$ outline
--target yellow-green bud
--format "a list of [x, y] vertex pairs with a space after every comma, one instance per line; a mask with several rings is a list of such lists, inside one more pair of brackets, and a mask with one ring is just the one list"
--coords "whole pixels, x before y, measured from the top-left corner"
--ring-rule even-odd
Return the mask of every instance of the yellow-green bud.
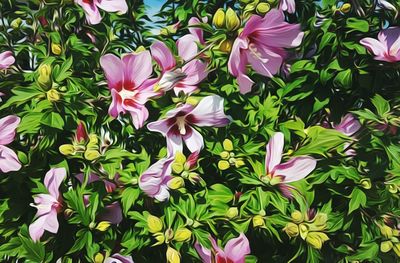
[[225, 21], [226, 27], [229, 31], [233, 31], [239, 28], [240, 26], [240, 20], [236, 13], [232, 8], [228, 8], [228, 9], [225, 16], [226, 16]]
[[177, 230], [176, 231], [174, 236], [174, 240], [180, 242], [188, 241], [191, 237], [192, 232], [189, 229], [185, 228], [181, 228]]
[[185, 183], [184, 184], [184, 179], [181, 177], [177, 176], [175, 177], [170, 180], [169, 180], [167, 184], [169, 188], [174, 190], [184, 187]]
[[398, 189], [397, 185], [393, 184], [390, 184], [389, 187], [389, 192], [393, 194], [397, 193]]
[[97, 253], [94, 258], [94, 262], [97, 263], [103, 263], [104, 259], [104, 258], [103, 254], [99, 253]]
[[165, 237], [163, 233], [156, 233], [153, 235], [157, 241], [157, 243], [153, 245], [159, 245], [163, 244], [165, 241]]
[[218, 168], [221, 170], [226, 170], [230, 167], [230, 163], [228, 161], [224, 160], [220, 160], [218, 163]]
[[13, 29], [18, 29], [20, 26], [22, 22], [22, 19], [21, 18], [17, 18], [15, 19], [10, 23], [12, 24], [10, 24]]
[[176, 174], [179, 174], [183, 172], [184, 168], [183, 164], [174, 162], [171, 167], [173, 172]]
[[230, 152], [224, 151], [220, 153], [220, 157], [223, 159], [229, 159], [230, 156], [229, 153]]
[[229, 53], [231, 51], [233, 43], [232, 40], [228, 39], [226, 39], [222, 41], [219, 46], [219, 50], [223, 52]]
[[234, 217], [238, 216], [239, 212], [237, 207], [231, 207], [227, 210], [226, 215], [229, 219], [235, 218]]
[[384, 226], [379, 226], [381, 233], [383, 236], [390, 239], [393, 235], [393, 229], [390, 227], [386, 225], [382, 225]]
[[181, 152], [177, 152], [175, 155], [174, 162], [177, 163], [184, 164], [186, 161], [186, 156]]
[[135, 51], [135, 53], [139, 53], [145, 51], [146, 51], [145, 47], [141, 45], [142, 46], [137, 47]]
[[380, 248], [381, 252], [386, 253], [390, 251], [393, 247], [393, 243], [390, 241], [383, 241], [382, 243], [381, 241]]
[[47, 99], [51, 102], [55, 102], [59, 100], [60, 99], [60, 95], [58, 91], [55, 89], [50, 89], [50, 90], [46, 92]]
[[291, 222], [287, 223], [287, 224], [283, 230], [284, 230], [289, 237], [295, 237], [299, 235], [299, 229], [298, 225], [295, 224]]
[[97, 146], [97, 145], [99, 142], [98, 138], [96, 134], [89, 134], [89, 140], [88, 147]]
[[221, 8], [219, 8], [214, 15], [213, 20], [213, 24], [218, 28], [223, 28], [225, 24], [225, 13], [223, 9]]
[[47, 64], [43, 64], [39, 66], [38, 70], [39, 74], [38, 81], [39, 83], [45, 85], [49, 83], [51, 79], [50, 77], [51, 75], [51, 66]]
[[106, 221], [101, 221], [96, 227], [96, 229], [103, 232], [107, 230], [110, 226], [110, 222]]
[[360, 182], [361, 187], [364, 187], [362, 188], [369, 190], [367, 189], [371, 189], [372, 186], [371, 181], [369, 178], [364, 178], [366, 179], [362, 179]]
[[350, 12], [351, 8], [351, 4], [350, 3], [346, 3], [344, 4], [340, 7], [340, 11], [343, 13], [347, 13]]
[[180, 263], [180, 253], [176, 250], [168, 246], [166, 254], [167, 259], [168, 263]]
[[60, 55], [62, 52], [62, 48], [60, 44], [52, 43], [51, 45], [51, 49], [52, 53], [56, 55]]
[[299, 230], [300, 236], [303, 240], [304, 239], [307, 237], [309, 231], [309, 227], [305, 224], [303, 223], [299, 225]]
[[223, 148], [227, 151], [229, 152], [233, 150], [233, 144], [231, 140], [227, 139], [226, 138], [223, 142]]
[[63, 144], [65, 145], [61, 145], [59, 148], [60, 153], [64, 155], [74, 155], [75, 153], [75, 149], [73, 145], [71, 144]]
[[84, 153], [84, 158], [89, 161], [92, 161], [100, 157], [101, 155], [97, 150], [89, 149], [87, 149]]
[[199, 98], [198, 98], [191, 96], [186, 99], [186, 104], [191, 104], [189, 105], [196, 106], [199, 102]]
[[315, 226], [323, 228], [326, 226], [327, 219], [327, 215], [324, 213], [319, 213], [315, 216], [314, 221]]
[[257, 215], [252, 218], [253, 227], [257, 228], [256, 227], [264, 226], [264, 219], [261, 215]]
[[300, 211], [296, 210], [295, 211], [291, 213], [291, 217], [294, 223], [298, 223], [297, 224], [302, 222], [304, 221], [304, 217], [302, 213]]
[[256, 8], [256, 12], [261, 15], [263, 15], [270, 11], [270, 5], [267, 3], [259, 3]]
[[163, 227], [163, 223], [161, 219], [155, 216], [151, 215], [150, 214], [147, 218], [147, 223], [148, 229], [150, 233], [156, 233], [161, 231]]
[[395, 252], [398, 257], [400, 257], [400, 243], [395, 243], [393, 247], [393, 251]]
[[324, 242], [328, 240], [329, 240], [329, 238], [325, 233], [321, 232], [309, 232], [306, 238], [306, 242], [316, 249], [321, 249]]
[[245, 164], [243, 160], [241, 159], [236, 159], [234, 163], [235, 163], [235, 167], [238, 168], [244, 165]]

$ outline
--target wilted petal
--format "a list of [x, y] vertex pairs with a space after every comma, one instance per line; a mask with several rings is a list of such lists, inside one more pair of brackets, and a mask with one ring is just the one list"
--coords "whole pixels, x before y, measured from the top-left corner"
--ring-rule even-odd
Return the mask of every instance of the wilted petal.
[[20, 122], [20, 118], [19, 117], [14, 115], [10, 115], [0, 119], [0, 145], [6, 145], [10, 143], [14, 140], [15, 136], [16, 130]]
[[282, 156], [282, 153], [284, 145], [284, 137], [283, 133], [279, 132], [276, 132], [270, 139], [266, 147], [266, 160], [265, 158], [266, 171], [267, 173], [271, 173], [278, 164], [280, 164]]
[[284, 176], [284, 183], [288, 183], [297, 181], [303, 179], [315, 169], [317, 161], [311, 157], [294, 157], [287, 162], [282, 164], [277, 165], [272, 173], [276, 176]]
[[153, 197], [160, 195], [165, 195], [165, 187], [166, 183], [165, 178], [171, 175], [171, 165], [174, 159], [172, 158], [163, 158], [158, 161], [152, 165], [140, 176], [139, 181], [139, 185], [140, 189], [144, 191], [148, 196]]
[[224, 99], [221, 97], [216, 95], [212, 95], [206, 97], [202, 99], [196, 107], [192, 110], [190, 114], [194, 117], [193, 124], [200, 126], [222, 127], [230, 123], [230, 118], [224, 112]]
[[12, 171], [17, 171], [21, 169], [21, 165], [17, 156], [15, 152], [6, 146], [0, 145], [0, 170], [1, 172], [6, 173]]

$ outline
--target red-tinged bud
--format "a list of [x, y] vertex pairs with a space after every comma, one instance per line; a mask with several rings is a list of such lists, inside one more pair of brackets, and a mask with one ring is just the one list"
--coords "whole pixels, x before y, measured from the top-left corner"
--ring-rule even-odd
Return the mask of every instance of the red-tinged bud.
[[236, 192], [234, 197], [235, 201], [239, 201], [240, 198], [243, 193], [241, 192]]
[[79, 122], [76, 132], [76, 140], [79, 142], [86, 141], [88, 139], [88, 135], [84, 124], [82, 123], [84, 122]]
[[40, 23], [42, 26], [43, 27], [49, 26], [48, 25], [47, 19], [43, 16], [40, 16], [38, 19]]
[[312, 208], [307, 211], [308, 220], [313, 220], [316, 215], [316, 210]]

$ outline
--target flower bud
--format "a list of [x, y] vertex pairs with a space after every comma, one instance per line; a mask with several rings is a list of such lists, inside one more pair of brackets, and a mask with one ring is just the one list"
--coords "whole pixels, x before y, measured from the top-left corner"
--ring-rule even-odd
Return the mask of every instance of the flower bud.
[[166, 255], [168, 263], [180, 263], [180, 253], [176, 250], [170, 247], [168, 247], [167, 250]]
[[39, 66], [38, 70], [39, 74], [38, 81], [40, 84], [45, 85], [49, 83], [51, 79], [50, 77], [51, 75], [51, 66], [47, 64], [43, 64]]
[[398, 257], [400, 257], [400, 243], [395, 243], [393, 247], [393, 251], [395, 252]]
[[326, 226], [327, 219], [327, 215], [324, 213], [319, 213], [315, 216], [314, 221], [315, 226], [323, 228]]
[[380, 248], [381, 252], [386, 253], [390, 251], [393, 247], [393, 243], [390, 241], [383, 241], [382, 243], [381, 241]]
[[256, 12], [261, 15], [263, 15], [270, 11], [270, 9], [271, 9], [269, 4], [267, 3], [259, 3], [256, 8]]
[[257, 215], [253, 217], [252, 220], [253, 226], [254, 228], [262, 226], [264, 226], [264, 219], [261, 215]]
[[238, 168], [244, 165], [245, 164], [244, 161], [240, 158], [241, 159], [236, 159], [234, 163], [236, 168]]
[[46, 18], [43, 16], [41, 16], [38, 18], [40, 23], [42, 26], [43, 27], [44, 27], [48, 26], [48, 22]]
[[229, 152], [233, 150], [233, 144], [231, 140], [227, 139], [226, 138], [223, 142], [223, 148], [227, 151]]
[[362, 188], [369, 190], [367, 189], [371, 189], [372, 186], [371, 181], [369, 178], [364, 178], [366, 179], [362, 179], [360, 182], [361, 187], [364, 187]]
[[350, 12], [351, 8], [351, 4], [349, 3], [345, 3], [340, 7], [340, 11], [345, 14], [349, 12]]
[[185, 228], [180, 228], [175, 232], [174, 239], [175, 241], [182, 242], [188, 241], [191, 237], [192, 232], [189, 229]]
[[289, 237], [295, 237], [299, 235], [299, 229], [298, 225], [295, 224], [291, 222], [287, 223], [287, 224], [283, 230], [284, 230]]
[[71, 144], [64, 144], [59, 147], [59, 149], [60, 153], [67, 156], [70, 155], [74, 155], [75, 153], [75, 149], [73, 145]]
[[180, 25], [180, 22], [178, 22], [172, 25], [169, 25], [164, 28], [163, 27], [160, 31], [160, 35], [167, 36], [175, 34]]
[[223, 52], [229, 53], [231, 51], [233, 43], [232, 44], [232, 40], [228, 39], [226, 39], [222, 41], [219, 46], [219, 50]]
[[230, 152], [224, 151], [220, 153], [220, 157], [223, 159], [229, 159], [230, 156], [229, 153]]
[[148, 229], [150, 233], [156, 233], [161, 231], [163, 227], [163, 223], [161, 219], [155, 216], [151, 215], [150, 214], [147, 218], [147, 223]]
[[77, 128], [76, 132], [75, 137], [78, 142], [86, 141], [88, 138], [88, 136], [84, 123], [80, 121], [77, 127]]
[[171, 167], [173, 172], [176, 174], [180, 174], [182, 173], [184, 169], [184, 165], [183, 164], [174, 162]]
[[10, 24], [10, 26], [14, 29], [18, 29], [20, 26], [22, 22], [22, 19], [21, 18], [17, 18], [13, 20]]
[[55, 102], [59, 100], [60, 99], [60, 95], [58, 91], [55, 89], [50, 89], [50, 90], [46, 92], [47, 99], [51, 102]]
[[223, 28], [225, 24], [225, 13], [223, 9], [221, 8], [219, 8], [214, 15], [213, 19], [213, 23], [215, 27], [219, 28]]
[[393, 194], [397, 193], [398, 189], [397, 185], [393, 184], [389, 184], [389, 188], [388, 186], [389, 190], [389, 192]]
[[177, 176], [175, 177], [174, 177], [170, 180], [169, 180], [167, 184], [169, 188], [175, 190], [181, 188], [185, 186], [184, 179], [181, 177]]
[[302, 239], [305, 239], [307, 236], [309, 231], [309, 227], [305, 224], [303, 223], [299, 225], [299, 232]]
[[102, 253], [97, 253], [94, 258], [94, 262], [97, 263], [103, 263], [104, 259], [104, 257]]
[[97, 150], [89, 149], [87, 149], [84, 153], [84, 158], [89, 161], [92, 161], [100, 157], [101, 155]]
[[227, 12], [226, 13], [225, 24], [226, 22], [226, 27], [229, 31], [233, 31], [239, 28], [240, 24], [240, 20], [236, 13], [235, 12], [232, 8], [228, 8]]
[[158, 242], [154, 244], [156, 245], [160, 245], [164, 243], [165, 241], [165, 237], [163, 233], [155, 233], [154, 236], [157, 241]]
[[52, 53], [56, 55], [60, 55], [62, 52], [62, 48], [60, 44], [52, 43], [51, 45], [51, 49]]
[[300, 211], [296, 210], [295, 211], [291, 213], [291, 217], [294, 223], [300, 223], [304, 221], [304, 217], [302, 213]]
[[329, 238], [325, 233], [321, 232], [309, 232], [306, 238], [306, 242], [316, 249], [321, 249], [324, 242], [328, 240], [329, 240]]
[[390, 227], [386, 225], [380, 226], [382, 225], [379, 225], [380, 231], [383, 236], [390, 239], [393, 235], [393, 229]]
[[99, 142], [98, 138], [96, 134], [90, 134], [89, 136], [89, 140], [88, 147], [90, 147], [97, 146], [97, 145]]
[[96, 229], [103, 232], [107, 230], [109, 228], [110, 224], [110, 222], [106, 221], [101, 221], [96, 227]]
[[226, 215], [229, 219], [235, 218], [234, 217], [238, 216], [239, 212], [237, 207], [231, 207], [227, 210]]
[[218, 168], [221, 170], [226, 170], [230, 167], [230, 163], [228, 161], [224, 160], [220, 160], [218, 163]]

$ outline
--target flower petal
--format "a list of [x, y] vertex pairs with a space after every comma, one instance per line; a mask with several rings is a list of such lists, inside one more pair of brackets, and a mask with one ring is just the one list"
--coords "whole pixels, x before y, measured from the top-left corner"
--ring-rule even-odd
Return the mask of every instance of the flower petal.
[[284, 137], [283, 133], [279, 132], [276, 132], [270, 139], [266, 147], [266, 160], [265, 158], [266, 171], [267, 173], [271, 173], [274, 169], [281, 161], [284, 144]]
[[109, 205], [105, 206], [104, 210], [100, 213], [98, 217], [98, 221], [107, 221], [111, 223], [112, 224], [118, 224], [123, 220], [122, 211], [120, 204], [118, 202], [114, 202]]
[[224, 112], [224, 99], [221, 97], [216, 95], [212, 95], [203, 98], [195, 108], [191, 111], [190, 115], [194, 117], [192, 123], [198, 126], [202, 126], [221, 127], [225, 126], [230, 123], [230, 118]]
[[126, 13], [128, 11], [128, 7], [125, 0], [102, 0], [97, 2], [97, 6], [102, 9], [108, 12], [118, 12], [122, 14]]
[[75, 0], [76, 3], [82, 7], [86, 15], [86, 19], [88, 22], [88, 23], [93, 25], [96, 24], [100, 23], [101, 20], [101, 16], [99, 11], [95, 3], [87, 3], [86, 1], [82, 0]]
[[250, 254], [250, 247], [249, 242], [246, 236], [242, 233], [239, 236], [239, 237], [229, 240], [226, 245], [224, 250], [227, 258], [228, 258], [235, 263], [244, 262], [245, 260], [245, 256], [249, 254]]
[[190, 128], [187, 129], [186, 133], [183, 137], [183, 139], [190, 152], [199, 152], [204, 146], [203, 138], [201, 134], [196, 130], [190, 127]]
[[106, 54], [100, 58], [100, 64], [103, 69], [104, 72], [107, 79], [108, 85], [110, 89], [120, 89], [124, 82], [124, 65], [121, 60], [121, 59], [116, 56], [112, 54]]
[[133, 84], [134, 87], [139, 87], [145, 80], [149, 78], [153, 71], [152, 66], [152, 58], [149, 51], [145, 50], [147, 51], [142, 51], [138, 53], [130, 53], [123, 56], [122, 60], [124, 64], [124, 80], [125, 86], [129, 82]]
[[163, 42], [157, 40], [150, 46], [151, 54], [152, 56], [161, 67], [162, 71], [164, 72], [173, 68], [176, 64], [175, 58], [174, 57], [170, 50]]
[[10, 143], [14, 140], [15, 136], [15, 131], [18, 126], [20, 122], [20, 118], [14, 115], [10, 115], [0, 119], [0, 145], [6, 145]]
[[211, 250], [204, 247], [199, 243], [197, 241], [194, 245], [195, 248], [197, 252], [202, 260], [203, 263], [212, 263], [211, 256]]
[[310, 157], [294, 157], [287, 162], [276, 166], [274, 171], [273, 172], [274, 176], [283, 176], [285, 177], [283, 182], [286, 183], [294, 182], [300, 180], [304, 178], [308, 175], [315, 169], [317, 161], [314, 158]]
[[0, 145], [0, 170], [1, 172], [6, 173], [12, 171], [17, 171], [21, 169], [21, 165], [17, 156], [15, 152], [6, 146]]
[[57, 200], [59, 196], [59, 189], [60, 185], [66, 176], [66, 172], [65, 168], [51, 168], [46, 174], [44, 180], [44, 184], [48, 190], [50, 194], [51, 195]]
[[15, 61], [15, 59], [11, 51], [7, 51], [0, 53], [0, 70], [6, 69], [10, 67]]
[[188, 61], [197, 55], [198, 51], [198, 47], [196, 41], [196, 37], [190, 34], [188, 34], [178, 39], [177, 43], [178, 53], [181, 58], [185, 61]]

